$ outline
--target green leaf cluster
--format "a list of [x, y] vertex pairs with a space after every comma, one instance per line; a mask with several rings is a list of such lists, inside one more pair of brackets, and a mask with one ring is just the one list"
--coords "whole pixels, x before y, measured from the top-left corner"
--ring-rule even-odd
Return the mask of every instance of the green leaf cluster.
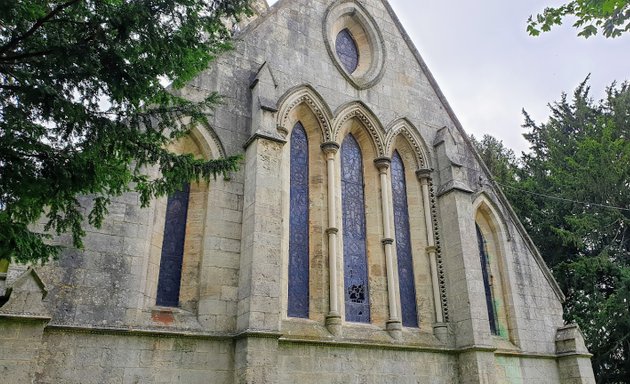
[[488, 139], [476, 144], [484, 160], [490, 159], [491, 172], [499, 170], [495, 179], [504, 189], [508, 198], [550, 267], [567, 297], [565, 305], [565, 321], [578, 323], [585, 334], [588, 348], [594, 355], [592, 360], [598, 383], [626, 383], [630, 373], [630, 84], [613, 85], [609, 87], [603, 100], [595, 101], [589, 96], [589, 88], [585, 80], [571, 96], [563, 95], [560, 100], [549, 105], [551, 113], [546, 123], [536, 123], [526, 112], [524, 127], [528, 130], [524, 137], [530, 142], [530, 150], [515, 161], [505, 148]]
[[557, 7], [548, 7], [544, 9], [542, 13], [529, 17], [527, 28], [528, 33], [533, 36], [538, 36], [542, 32], [550, 31], [554, 25], [561, 25], [567, 16], [572, 16], [576, 19], [572, 26], [579, 29], [578, 35], [587, 38], [600, 32], [607, 37], [617, 37], [630, 30], [630, 1], [626, 0], [574, 0]]
[[[44, 235], [32, 232], [30, 228], [43, 214], [46, 218], [46, 231], [59, 234], [70, 231], [75, 246], [81, 247], [85, 221], [98, 228], [106, 214], [111, 197], [133, 190], [138, 191], [143, 206], [156, 197], [171, 193], [190, 180], [205, 180], [236, 170], [238, 157], [209, 161], [199, 160], [190, 155], [175, 155], [165, 149], [169, 144], [186, 134], [192, 125], [206, 123], [211, 108], [221, 99], [214, 93], [201, 102], [191, 102], [177, 95], [177, 90], [207, 66], [210, 60], [230, 47], [231, 30], [225, 25], [238, 21], [241, 14], [250, 12], [247, 0], [16, 0], [0, 2], [0, 259], [11, 259], [23, 262], [42, 262], [56, 255], [58, 248], [46, 244]], [[88, 211], [80, 204], [78, 196], [92, 195], [93, 203]], [[157, 167], [162, 176], [151, 178], [147, 172], [148, 167]], [[172, 90], [167, 90], [160, 83], [166, 80], [172, 80]]]

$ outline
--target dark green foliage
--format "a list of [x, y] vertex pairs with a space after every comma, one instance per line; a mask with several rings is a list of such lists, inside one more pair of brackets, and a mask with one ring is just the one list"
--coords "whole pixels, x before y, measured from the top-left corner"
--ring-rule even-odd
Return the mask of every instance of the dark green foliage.
[[[508, 165], [509, 171], [501, 170], [497, 179], [503, 187], [514, 208], [546, 260], [567, 297], [565, 308], [567, 322], [578, 322], [585, 335], [589, 349], [595, 355], [592, 360], [598, 383], [626, 383], [630, 375], [630, 139], [630, 85], [612, 86], [607, 90], [606, 99], [596, 102], [590, 98], [588, 85], [584, 82], [576, 90], [570, 100], [566, 94], [557, 102], [550, 105], [551, 115], [545, 124], [537, 124], [525, 113], [526, 138], [530, 143], [530, 151], [522, 156], [519, 163], [515, 163], [502, 146], [497, 148], [481, 145], [480, 151], [491, 147], [495, 157], [504, 159], [498, 163]], [[500, 180], [501, 174], [514, 175], [511, 180]]]
[[565, 17], [572, 16], [576, 18], [573, 26], [581, 31], [577, 35], [587, 38], [600, 32], [607, 37], [617, 37], [630, 30], [630, 1], [626, 0], [574, 0], [557, 7], [549, 7], [544, 9], [543, 13], [529, 17], [527, 29], [528, 33], [533, 36], [537, 36], [542, 32], [547, 32], [555, 25], [561, 25]]
[[509, 183], [515, 180], [519, 162], [512, 150], [504, 146], [502, 141], [500, 141], [490, 135], [485, 134], [480, 141], [471, 135], [471, 140], [486, 165], [497, 182], [504, 183]]
[[[85, 216], [91, 225], [98, 227], [107, 211], [110, 197], [136, 189], [144, 206], [152, 199], [172, 192], [189, 180], [205, 180], [236, 169], [238, 158], [208, 161], [195, 160], [190, 155], [174, 155], [165, 150], [167, 144], [187, 133], [192, 124], [204, 123], [212, 105], [220, 99], [213, 94], [201, 103], [189, 102], [160, 86], [160, 79], [172, 79], [174, 89], [182, 86], [206, 66], [215, 55], [229, 48], [230, 31], [223, 23], [227, 20], [234, 20], [243, 12], [249, 12], [247, 0], [70, 0], [64, 1], [14, 0], [0, 2], [0, 258], [22, 261], [45, 261], [56, 254], [57, 248], [44, 244], [42, 235], [30, 231], [29, 226], [45, 214], [47, 221], [46, 229], [54, 233], [71, 232], [75, 246], [80, 247]], [[93, 195], [94, 206], [86, 213], [76, 198], [81, 195]], [[153, 164], [159, 168], [163, 177], [151, 180], [144, 171]]]

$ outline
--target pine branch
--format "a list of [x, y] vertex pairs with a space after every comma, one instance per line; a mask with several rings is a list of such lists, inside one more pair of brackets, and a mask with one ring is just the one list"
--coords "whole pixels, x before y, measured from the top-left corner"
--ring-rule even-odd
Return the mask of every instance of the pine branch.
[[62, 11], [67, 8], [81, 1], [82, 0], [71, 0], [67, 2], [60, 5], [55, 8], [42, 18], [38, 19], [32, 27], [26, 32], [23, 35], [15, 37], [6, 44], [0, 48], [0, 55], [4, 54], [14, 47], [22, 41], [30, 37], [40, 28], [47, 22], [53, 18]]

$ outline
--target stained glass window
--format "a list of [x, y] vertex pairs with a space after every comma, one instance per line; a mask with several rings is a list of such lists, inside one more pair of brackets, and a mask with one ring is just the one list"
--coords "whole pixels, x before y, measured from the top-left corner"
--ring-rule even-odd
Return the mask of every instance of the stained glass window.
[[476, 228], [481, 264], [486, 300], [491, 333], [498, 336], [498, 331], [497, 320], [491, 283], [491, 276], [489, 260], [486, 244], [486, 241], [478, 225], [476, 223]]
[[362, 158], [360, 148], [356, 140], [352, 135], [348, 135], [344, 140], [341, 147], [341, 179], [342, 197], [344, 273], [345, 315], [347, 321], [369, 323], [370, 316], [366, 246], [366, 232], [365, 209]]
[[293, 317], [308, 318], [309, 314], [309, 188], [308, 143], [306, 133], [302, 124], [298, 122], [293, 129], [290, 141], [290, 211], [289, 260], [288, 291], [288, 315]]
[[351, 74], [356, 70], [359, 62], [359, 53], [357, 45], [350, 31], [346, 27], [337, 34], [335, 46], [337, 55], [346, 71]]
[[160, 306], [177, 307], [179, 304], [179, 297], [183, 257], [188, 205], [190, 191], [190, 187], [187, 183], [181, 190], [168, 197], [167, 204], [159, 274], [157, 293], [156, 304]]
[[413, 268], [407, 196], [404, 166], [401, 157], [397, 151], [393, 155], [391, 164], [392, 194], [397, 257], [402, 320], [403, 325], [409, 327], [418, 327], [418, 319], [417, 312], [415, 282]]

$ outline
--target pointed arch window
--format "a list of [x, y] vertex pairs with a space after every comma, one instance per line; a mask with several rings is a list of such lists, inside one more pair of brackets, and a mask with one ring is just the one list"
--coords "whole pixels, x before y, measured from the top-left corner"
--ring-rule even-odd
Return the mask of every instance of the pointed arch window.
[[347, 321], [369, 323], [370, 317], [368, 281], [366, 243], [366, 225], [363, 169], [361, 151], [357, 141], [350, 133], [344, 140], [341, 147], [341, 177], [342, 199], [344, 272], [345, 314]]
[[179, 301], [186, 228], [190, 190], [189, 184], [185, 184], [181, 191], [176, 192], [168, 197], [166, 211], [165, 223], [162, 247], [157, 291], [156, 304], [160, 306], [173, 307], [179, 306]]
[[392, 157], [391, 165], [392, 193], [396, 247], [397, 257], [402, 320], [403, 325], [409, 327], [418, 327], [418, 319], [416, 301], [416, 293], [414, 277], [408, 207], [404, 164], [397, 150]]
[[486, 240], [478, 224], [475, 223], [479, 250], [485, 293], [490, 329], [493, 335], [499, 335], [499, 331], [498, 322], [496, 314], [495, 301], [493, 293], [491, 269]]
[[304, 318], [309, 318], [309, 172], [308, 139], [303, 125], [299, 121], [293, 128], [290, 141], [290, 216], [288, 293], [288, 316]]

